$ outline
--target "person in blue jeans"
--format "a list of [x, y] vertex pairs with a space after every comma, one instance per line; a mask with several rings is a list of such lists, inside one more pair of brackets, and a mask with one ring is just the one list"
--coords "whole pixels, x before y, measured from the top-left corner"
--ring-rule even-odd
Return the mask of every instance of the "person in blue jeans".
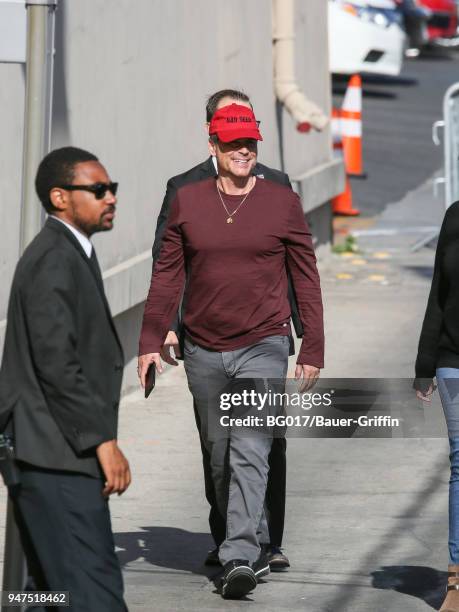
[[447, 209], [442, 225], [437, 246], [432, 283], [420, 338], [415, 368], [416, 374], [414, 385], [418, 398], [424, 401], [431, 401], [431, 396], [435, 388], [433, 381], [435, 375], [446, 421], [450, 448], [451, 474], [449, 488], [449, 557], [447, 594], [439, 612], [459, 612], [459, 276], [457, 269], [459, 258], [459, 202], [455, 202]]

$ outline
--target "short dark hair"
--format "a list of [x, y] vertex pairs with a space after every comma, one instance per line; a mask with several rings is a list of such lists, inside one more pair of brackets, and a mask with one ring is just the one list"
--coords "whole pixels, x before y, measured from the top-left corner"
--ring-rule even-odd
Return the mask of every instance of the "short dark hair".
[[41, 162], [38, 168], [35, 181], [35, 186], [37, 194], [41, 202], [47, 213], [51, 213], [57, 210], [52, 203], [49, 196], [51, 190], [55, 187], [72, 183], [74, 176], [74, 169], [77, 164], [92, 161], [99, 161], [97, 157], [91, 153], [82, 149], [68, 146], [53, 151], [46, 155]]
[[216, 92], [208, 97], [206, 105], [206, 121], [210, 122], [217, 109], [218, 104], [222, 99], [226, 97], [230, 97], [236, 100], [244, 102], [251, 104], [249, 97], [244, 92], [236, 90], [230, 89], [224, 89]]

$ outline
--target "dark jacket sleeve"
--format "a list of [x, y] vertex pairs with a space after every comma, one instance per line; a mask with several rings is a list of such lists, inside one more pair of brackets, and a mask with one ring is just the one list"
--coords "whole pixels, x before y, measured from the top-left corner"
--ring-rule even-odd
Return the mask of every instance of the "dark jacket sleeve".
[[284, 178], [284, 184], [291, 189], [292, 189], [292, 187], [288, 174], [284, 173], [282, 173], [282, 174]]
[[152, 249], [153, 264], [155, 264], [159, 257], [162, 241], [167, 224], [171, 205], [175, 197], [178, 188], [173, 179], [173, 177], [167, 181], [166, 191], [157, 221], [154, 242]]
[[441, 263], [444, 249], [449, 240], [458, 236], [458, 204], [456, 203], [447, 210], [441, 228], [438, 240], [435, 258], [433, 277], [426, 310], [419, 341], [415, 370], [416, 379], [413, 386], [422, 391], [427, 390], [435, 375], [436, 367], [438, 346], [443, 323], [443, 312], [441, 294], [441, 288], [446, 280], [442, 278]]
[[416, 378], [424, 378], [431, 379], [435, 376], [437, 352], [438, 343], [442, 326], [443, 314], [439, 298], [440, 276], [440, 254], [437, 248], [434, 268], [434, 272], [429, 296], [420, 337], [419, 341], [417, 357], [415, 366]]
[[[298, 338], [302, 338], [304, 334], [303, 326], [301, 322], [301, 318], [298, 309], [298, 302], [293, 285], [290, 272], [287, 269], [288, 275], [288, 297], [291, 309], [291, 316], [294, 329], [296, 334]], [[282, 184], [283, 184], [293, 190], [288, 174], [281, 172], [277, 172], [280, 176]]]
[[91, 386], [86, 378], [78, 349], [78, 334], [76, 321], [77, 283], [72, 273], [71, 264], [62, 253], [49, 252], [42, 258], [37, 266], [31, 283], [22, 290], [23, 306], [30, 344], [30, 348], [38, 380], [53, 418], [76, 453], [80, 454], [116, 437], [115, 433], [103, 415], [104, 401]]
[[[170, 211], [170, 208], [177, 192], [178, 186], [173, 178], [170, 178], [167, 183], [166, 191], [158, 218], [157, 223], [152, 251], [153, 263], [153, 268], [158, 260], [160, 253], [162, 244], [162, 240], [166, 229]], [[178, 333], [180, 329], [179, 317], [177, 311], [169, 328], [177, 333]]]
[[267, 177], [269, 178], [275, 182], [286, 186], [292, 189], [292, 187], [289, 176], [288, 174], [278, 170], [272, 169], [270, 169], [270, 175]]

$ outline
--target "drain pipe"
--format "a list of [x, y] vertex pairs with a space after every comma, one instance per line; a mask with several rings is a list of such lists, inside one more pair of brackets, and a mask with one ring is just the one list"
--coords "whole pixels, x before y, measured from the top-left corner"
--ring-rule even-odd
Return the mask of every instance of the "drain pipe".
[[54, 52], [55, 14], [58, 0], [25, 0], [28, 16], [26, 79], [23, 161], [21, 228], [20, 248], [22, 252], [40, 230], [44, 221], [44, 213], [36, 195], [34, 184], [37, 168], [44, 155], [50, 151]]
[[285, 107], [296, 122], [298, 132], [308, 132], [312, 127], [319, 131], [323, 130], [329, 122], [327, 115], [302, 92], [295, 78], [294, 53], [294, 15], [295, 5], [294, 0], [272, 0], [273, 32], [274, 89], [277, 98]]

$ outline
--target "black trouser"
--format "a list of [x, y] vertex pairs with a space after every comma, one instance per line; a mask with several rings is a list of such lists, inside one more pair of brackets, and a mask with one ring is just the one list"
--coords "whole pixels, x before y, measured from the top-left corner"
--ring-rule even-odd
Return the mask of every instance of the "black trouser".
[[[55, 470], [47, 470], [21, 464], [21, 486], [12, 495], [16, 517], [27, 560], [29, 577], [33, 578], [34, 585], [38, 590], [70, 592], [70, 607], [49, 607], [50, 612], [127, 612], [123, 596], [123, 584], [121, 572], [115, 550], [108, 503], [102, 496], [102, 481], [85, 475]], [[48, 609], [33, 607], [33, 611]]]
[[[269, 471], [265, 502], [271, 545], [281, 546], [283, 537], [285, 513], [286, 479], [286, 438], [274, 438], [269, 457]], [[199, 415], [195, 405], [193, 403], [196, 423], [199, 432], [203, 463], [206, 498], [210, 506], [209, 519], [210, 531], [217, 547], [226, 539], [226, 522], [218, 510], [210, 463], [210, 456], [201, 438], [201, 427]]]

